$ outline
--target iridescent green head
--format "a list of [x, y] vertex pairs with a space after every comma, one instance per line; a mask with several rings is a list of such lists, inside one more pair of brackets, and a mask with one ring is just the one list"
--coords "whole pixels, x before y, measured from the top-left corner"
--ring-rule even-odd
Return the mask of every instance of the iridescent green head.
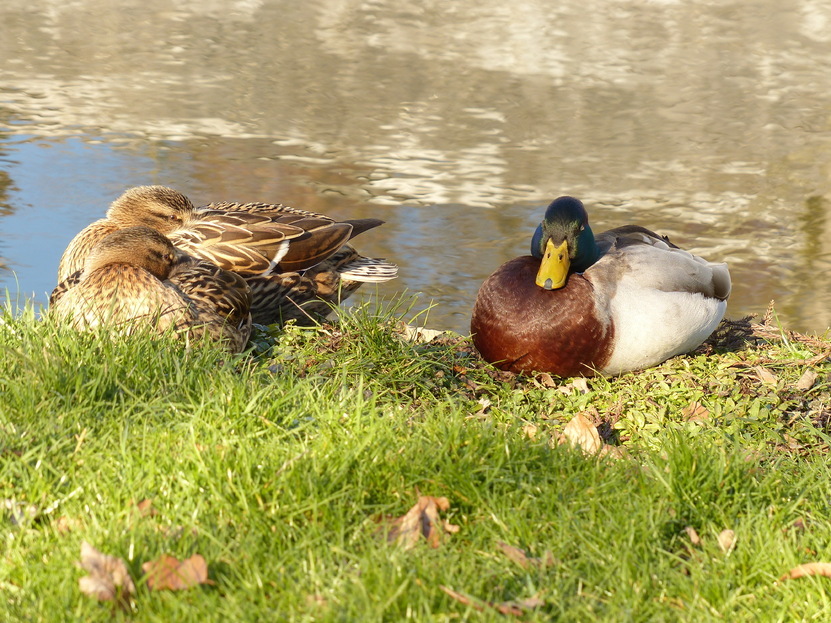
[[531, 252], [533, 256], [540, 259], [541, 263], [536, 280], [537, 285], [548, 290], [561, 288], [565, 285], [569, 274], [575, 272], [583, 272], [598, 259], [599, 252], [591, 229], [588, 222], [588, 216], [582, 202], [572, 197], [564, 196], [556, 199], [548, 206], [543, 221], [537, 228], [532, 239]]

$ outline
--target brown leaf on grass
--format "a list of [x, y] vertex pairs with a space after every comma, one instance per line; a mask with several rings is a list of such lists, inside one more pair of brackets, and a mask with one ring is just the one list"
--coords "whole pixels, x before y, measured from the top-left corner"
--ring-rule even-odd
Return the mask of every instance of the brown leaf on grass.
[[174, 591], [188, 589], [200, 584], [208, 584], [212, 583], [208, 578], [208, 569], [205, 559], [200, 554], [195, 554], [189, 558], [181, 561], [172, 556], [166, 554], [155, 560], [144, 563], [142, 569], [147, 577], [147, 585], [152, 590], [170, 590]]
[[796, 384], [796, 389], [806, 391], [812, 388], [818, 377], [818, 374], [814, 371], [810, 369], [806, 369], [799, 379]]
[[139, 516], [143, 517], [154, 516], [158, 515], [158, 511], [153, 506], [153, 498], [146, 498], [136, 503], [131, 499], [128, 504], [128, 508], [134, 508]]
[[793, 451], [797, 451], [801, 450], [804, 446], [800, 441], [789, 434], [785, 433], [783, 436], [787, 449]]
[[450, 506], [447, 497], [419, 496], [417, 503], [404, 515], [392, 520], [387, 537], [389, 542], [395, 542], [406, 550], [416, 546], [421, 536], [427, 539], [428, 544], [433, 548], [439, 547], [444, 533], [458, 533], [459, 527], [442, 520], [439, 515], [439, 511], [447, 511]]
[[764, 384], [768, 384], [775, 385], [778, 379], [774, 373], [766, 368], [762, 366], [756, 366], [754, 369], [759, 380]]
[[693, 546], [698, 546], [701, 544], [701, 540], [696, 530], [691, 526], [686, 526], [684, 529], [686, 533], [690, 540], [690, 544]]
[[537, 597], [531, 597], [517, 601], [507, 602], [518, 606], [525, 610], [529, 610], [537, 608], [542, 606], [545, 602], [541, 599]]
[[[804, 365], [815, 366], [827, 360], [831, 355], [831, 349], [825, 349], [823, 352], [815, 356], [805, 360], [803, 360]], [[813, 343], [815, 344], [818, 343], [811, 338], [808, 339], [812, 339]]]
[[590, 390], [587, 379], [584, 377], [577, 377], [570, 383], [574, 388], [582, 394], [587, 394]]
[[52, 525], [59, 534], [64, 535], [75, 529], [76, 529], [83, 524], [77, 519], [65, 516], [61, 516], [52, 521]]
[[688, 421], [704, 421], [709, 420], [710, 414], [709, 410], [698, 402], [693, 400], [686, 408], [682, 409], [681, 414], [684, 419]]
[[417, 327], [405, 324], [402, 329], [405, 340], [417, 343], [428, 343], [445, 333], [444, 331], [434, 330], [421, 327]]
[[127, 604], [131, 595], [135, 594], [135, 586], [124, 561], [117, 557], [103, 554], [84, 541], [81, 546], [81, 555], [80, 566], [90, 574], [80, 578], [79, 585], [81, 592], [100, 601], [115, 601], [123, 606]]
[[819, 575], [820, 576], [831, 577], [831, 563], [816, 562], [814, 563], [808, 563], [797, 566], [781, 576], [778, 581], [781, 581], [787, 579], [794, 579], [802, 577]]
[[151, 498], [145, 498], [136, 505], [136, 507], [143, 516], [153, 515], [157, 515], [158, 511], [152, 507], [153, 501]]
[[718, 536], [718, 542], [719, 546], [724, 553], [729, 553], [733, 549], [735, 545], [736, 537], [734, 531], [729, 529], [724, 529]]
[[580, 412], [566, 425], [558, 440], [558, 444], [568, 443], [573, 446], [579, 446], [585, 453], [594, 454], [601, 450], [603, 444], [596, 427], [584, 412]]
[[590, 392], [587, 380], [583, 377], [577, 377], [567, 384], [559, 386], [557, 390], [566, 395], [571, 395], [576, 392], [584, 395]]
[[460, 526], [452, 524], [448, 520], [443, 520], [442, 525], [443, 528], [446, 534], [457, 534], [460, 530]]
[[549, 373], [543, 372], [536, 377], [539, 382], [543, 387], [548, 388], [553, 388], [557, 386], [556, 382], [554, 381], [552, 377]]
[[536, 597], [529, 598], [524, 600], [503, 602], [487, 602], [470, 597], [440, 584], [439, 588], [455, 600], [480, 612], [488, 608], [494, 609], [504, 615], [521, 616], [527, 611], [537, 608], [543, 605], [544, 601]]
[[524, 569], [531, 567], [538, 568], [545, 568], [551, 566], [555, 563], [554, 557], [550, 551], [546, 552], [544, 558], [529, 557], [525, 551], [515, 546], [500, 541], [496, 544], [502, 552], [511, 560]]

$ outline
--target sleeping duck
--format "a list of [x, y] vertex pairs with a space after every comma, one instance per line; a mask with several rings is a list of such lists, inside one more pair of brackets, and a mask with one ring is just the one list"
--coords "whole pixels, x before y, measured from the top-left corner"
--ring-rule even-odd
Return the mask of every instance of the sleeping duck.
[[151, 326], [162, 332], [171, 330], [196, 336], [206, 336], [224, 344], [234, 353], [244, 350], [252, 329], [250, 290], [245, 280], [236, 273], [224, 270], [207, 261], [195, 258], [177, 250], [165, 236], [145, 225], [119, 229], [106, 235], [90, 249], [82, 269], [73, 273], [56, 287], [50, 297], [50, 314], [80, 331], [107, 324], [129, 335], [141, 326]]
[[362, 257], [351, 244], [352, 238], [383, 223], [380, 219], [359, 219], [339, 221], [327, 216], [278, 204], [217, 202], [197, 208], [182, 192], [162, 186], [139, 186], [128, 190], [112, 203], [105, 217], [89, 225], [72, 240], [61, 258], [58, 271], [58, 283], [62, 282], [81, 269], [93, 248], [106, 236], [125, 227], [147, 226], [166, 236], [179, 251], [241, 275], [249, 285], [252, 299], [251, 312], [254, 322], [262, 324], [279, 323], [293, 318], [302, 324], [327, 315], [335, 305], [345, 300], [363, 283], [379, 283], [395, 278], [398, 267], [383, 260]]
[[550, 204], [531, 241], [532, 256], [523, 256], [506, 262], [481, 285], [472, 313], [471, 328], [474, 344], [485, 359], [502, 369], [517, 372], [546, 372], [562, 376], [614, 375], [655, 365], [699, 346], [715, 329], [724, 315], [732, 284], [726, 263], [711, 263], [673, 245], [668, 239], [640, 226], [628, 225], [593, 235], [583, 203], [572, 197], [560, 197]]

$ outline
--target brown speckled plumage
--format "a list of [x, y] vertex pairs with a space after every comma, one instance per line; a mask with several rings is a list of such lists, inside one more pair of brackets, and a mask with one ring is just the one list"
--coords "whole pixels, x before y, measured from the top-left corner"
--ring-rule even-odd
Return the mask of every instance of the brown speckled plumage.
[[[197, 258], [209, 261], [219, 267], [242, 275], [249, 283], [253, 296], [252, 314], [255, 322], [265, 325], [294, 318], [303, 323], [331, 311], [331, 306], [344, 300], [363, 283], [388, 281], [397, 275], [397, 267], [382, 260], [363, 258], [346, 242], [360, 233], [383, 223], [377, 219], [361, 219], [339, 222], [327, 216], [276, 204], [254, 203], [214, 203], [198, 208], [183, 194], [164, 186], [145, 186], [129, 189], [110, 206], [106, 217], [88, 226], [71, 241], [60, 262], [58, 274], [59, 283], [81, 268], [91, 249], [106, 235], [124, 227], [146, 225], [166, 235], [177, 248]], [[338, 285], [334, 287], [319, 287], [323, 271], [329, 272], [323, 281]]]
[[209, 262], [191, 257], [177, 250], [165, 236], [147, 227], [139, 226], [120, 229], [109, 234], [92, 247], [82, 269], [73, 273], [56, 287], [50, 298], [50, 314], [80, 330], [88, 329], [105, 324], [122, 329], [129, 334], [142, 326], [151, 326], [161, 331], [172, 331], [197, 337], [206, 336], [225, 343], [233, 353], [243, 350], [251, 334], [250, 291], [244, 279], [233, 272], [222, 270]]

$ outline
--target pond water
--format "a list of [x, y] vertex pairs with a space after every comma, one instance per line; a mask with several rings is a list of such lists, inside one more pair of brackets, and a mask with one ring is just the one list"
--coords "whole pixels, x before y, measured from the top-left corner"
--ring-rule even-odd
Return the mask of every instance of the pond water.
[[527, 252], [531, 235], [550, 199], [567, 193], [585, 200], [595, 231], [628, 223], [645, 224], [706, 259], [728, 261], [735, 284], [727, 316], [761, 313], [774, 298], [783, 325], [821, 334], [831, 323], [831, 6], [824, 0], [528, 0], [519, 4], [493, 0], [304, 0], [5, 0], [0, 7], [0, 288], [44, 303], [55, 282], [58, 259], [69, 240], [128, 186], [156, 183], [174, 186], [199, 203], [217, 200], [280, 202], [342, 218], [379, 217], [387, 224], [356, 239], [361, 252], [398, 262], [401, 278], [365, 292], [369, 296], [421, 292], [414, 312], [432, 305], [426, 325], [465, 332], [478, 285], [502, 262]]

